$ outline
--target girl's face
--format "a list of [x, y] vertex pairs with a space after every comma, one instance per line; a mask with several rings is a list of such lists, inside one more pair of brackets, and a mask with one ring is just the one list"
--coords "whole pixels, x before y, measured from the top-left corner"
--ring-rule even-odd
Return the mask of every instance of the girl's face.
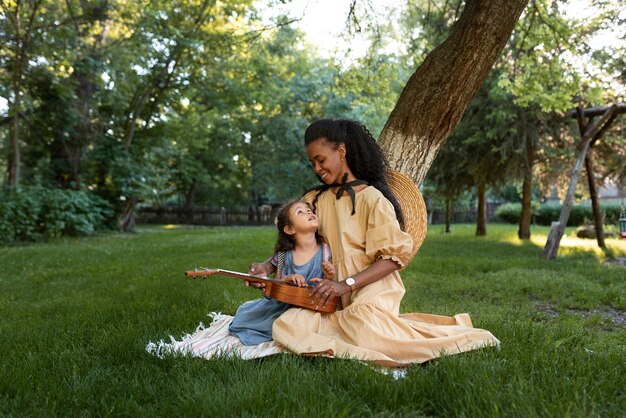
[[344, 144], [337, 146], [331, 143], [327, 142], [325, 138], [320, 138], [310, 143], [307, 147], [308, 158], [312, 165], [314, 171], [321, 179], [325, 184], [329, 185], [335, 183], [340, 184], [344, 174], [348, 169], [345, 159], [346, 149]]
[[285, 226], [285, 232], [290, 235], [298, 232], [307, 233], [317, 231], [319, 224], [317, 216], [314, 214], [309, 205], [303, 202], [298, 202], [289, 208], [289, 225]]

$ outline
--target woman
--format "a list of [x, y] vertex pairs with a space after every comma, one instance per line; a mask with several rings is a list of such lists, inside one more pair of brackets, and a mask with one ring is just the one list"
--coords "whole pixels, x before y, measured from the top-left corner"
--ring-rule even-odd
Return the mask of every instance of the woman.
[[[498, 345], [499, 341], [488, 331], [473, 328], [468, 314], [461, 314], [451, 317], [415, 313], [400, 315], [399, 308], [405, 290], [398, 271], [408, 264], [413, 254], [411, 237], [401, 229], [402, 211], [386, 181], [387, 167], [382, 152], [368, 131], [356, 121], [324, 119], [310, 124], [305, 133], [305, 143], [309, 159], [316, 174], [323, 184], [305, 195], [304, 200], [310, 202], [320, 221], [320, 233], [331, 246], [336, 273], [336, 280], [313, 279], [318, 283], [312, 292], [313, 301], [321, 305], [330, 297], [341, 296], [343, 309], [331, 314], [322, 314], [308, 309], [292, 308], [282, 314], [274, 323], [272, 333], [275, 341], [293, 352], [301, 354], [317, 354], [353, 358], [389, 366], [424, 362], [444, 354], [454, 354], [489, 345]], [[272, 267], [266, 263], [251, 266], [252, 274], [269, 274]]]

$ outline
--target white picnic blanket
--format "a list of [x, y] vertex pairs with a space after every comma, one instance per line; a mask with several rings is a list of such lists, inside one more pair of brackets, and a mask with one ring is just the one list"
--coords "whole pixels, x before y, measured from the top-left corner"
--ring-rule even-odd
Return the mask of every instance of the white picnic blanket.
[[178, 354], [209, 359], [216, 357], [237, 357], [247, 360], [259, 358], [277, 354], [284, 351], [279, 345], [272, 341], [250, 346], [243, 345], [239, 339], [229, 333], [229, 326], [234, 316], [214, 312], [208, 314], [212, 321], [207, 329], [202, 322], [192, 334], [184, 335], [179, 342], [172, 335], [169, 343], [162, 340], [155, 343], [150, 341], [146, 347], [146, 351], [160, 358], [169, 354]]

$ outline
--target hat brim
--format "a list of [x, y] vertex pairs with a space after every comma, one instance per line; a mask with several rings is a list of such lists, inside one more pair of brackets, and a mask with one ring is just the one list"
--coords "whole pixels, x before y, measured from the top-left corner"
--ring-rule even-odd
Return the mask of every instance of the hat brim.
[[395, 170], [388, 170], [387, 175], [387, 182], [402, 210], [404, 225], [403, 230], [411, 236], [413, 241], [413, 247], [411, 259], [415, 256], [422, 244], [425, 238], [427, 230], [427, 211], [425, 202], [416, 184], [407, 175]]

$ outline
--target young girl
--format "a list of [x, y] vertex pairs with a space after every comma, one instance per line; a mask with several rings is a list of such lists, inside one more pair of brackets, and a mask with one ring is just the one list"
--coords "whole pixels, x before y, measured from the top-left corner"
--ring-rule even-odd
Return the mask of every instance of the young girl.
[[[333, 280], [335, 276], [334, 269], [330, 261], [330, 249], [318, 233], [319, 221], [307, 203], [300, 201], [295, 201], [288, 204], [281, 209], [277, 217], [278, 238], [275, 248], [276, 255], [271, 259], [272, 266], [277, 269], [274, 278], [279, 279], [302, 286], [312, 286], [316, 284], [310, 280], [323, 278]], [[244, 345], [254, 345], [272, 340], [272, 327], [275, 319], [292, 306], [274, 299], [264, 298], [247, 302], [239, 307], [229, 327], [230, 333], [238, 337]], [[279, 260], [284, 254], [284, 263]]]

